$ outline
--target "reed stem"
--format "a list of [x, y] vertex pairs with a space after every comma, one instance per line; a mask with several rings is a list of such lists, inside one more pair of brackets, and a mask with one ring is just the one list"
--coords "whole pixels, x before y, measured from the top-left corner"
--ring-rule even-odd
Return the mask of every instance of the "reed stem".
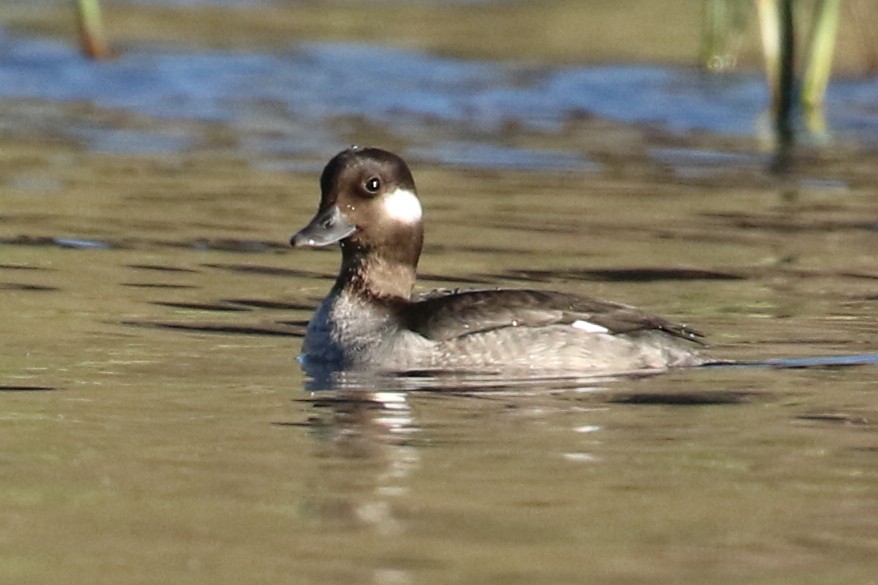
[[102, 59], [108, 57], [110, 53], [104, 33], [102, 22], [99, 0], [76, 0], [77, 17], [80, 31], [80, 44], [83, 54], [92, 59]]
[[766, 81], [769, 89], [775, 110], [780, 102], [779, 72], [780, 68], [780, 44], [780, 13], [777, 0], [757, 0], [757, 10], [763, 48], [763, 53], [765, 64]]
[[838, 27], [840, 7], [840, 0], [817, 0], [814, 7], [814, 13], [806, 53], [805, 69], [803, 76], [801, 95], [801, 102], [808, 107], [820, 106], [823, 102], [830, 77]]

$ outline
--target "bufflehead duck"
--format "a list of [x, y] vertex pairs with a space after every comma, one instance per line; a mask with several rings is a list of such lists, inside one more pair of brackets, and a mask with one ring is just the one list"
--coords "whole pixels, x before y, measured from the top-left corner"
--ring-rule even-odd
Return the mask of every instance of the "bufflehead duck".
[[346, 369], [370, 369], [401, 372], [413, 370], [457, 370], [486, 372], [518, 370], [606, 374], [696, 365], [707, 362], [695, 349], [703, 336], [696, 331], [629, 306], [559, 292], [506, 289], [435, 293], [413, 301], [412, 294], [423, 238], [422, 210], [410, 169], [398, 155], [376, 148], [352, 147], [337, 154], [325, 167], [320, 178], [321, 198], [316, 216], [289, 240], [293, 247], [320, 247], [339, 242], [342, 253], [341, 269], [334, 285], [308, 324], [300, 358], [304, 363]]

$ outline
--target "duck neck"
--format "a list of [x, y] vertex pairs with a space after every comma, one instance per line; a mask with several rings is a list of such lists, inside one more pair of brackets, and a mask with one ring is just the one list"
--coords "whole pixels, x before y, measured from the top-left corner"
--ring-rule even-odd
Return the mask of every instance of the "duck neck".
[[411, 258], [387, 256], [349, 242], [342, 242], [342, 268], [334, 288], [344, 290], [360, 296], [364, 296], [391, 301], [410, 301], [416, 278], [417, 257]]

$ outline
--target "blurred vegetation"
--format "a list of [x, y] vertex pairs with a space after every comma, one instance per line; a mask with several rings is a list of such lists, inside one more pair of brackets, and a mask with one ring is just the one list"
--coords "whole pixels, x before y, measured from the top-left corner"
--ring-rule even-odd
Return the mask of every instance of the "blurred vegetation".
[[[142, 42], [160, 42], [209, 48], [261, 49], [287, 47], [302, 41], [326, 40], [356, 42], [374, 42], [469, 58], [531, 60], [553, 64], [575, 63], [639, 62], [689, 65], [705, 54], [703, 31], [705, 0], [556, 0], [469, 4], [409, 2], [394, 0], [307, 0], [270, 3], [253, 3], [244, 0], [228, 4], [179, 4], [105, 3], [104, 22], [110, 44], [121, 46]], [[874, 69], [878, 8], [871, 0], [850, 0], [844, 3], [833, 68], [834, 74], [859, 75]], [[4, 0], [0, 5], [0, 27], [70, 38], [74, 26], [70, 10], [53, 10], [69, 0]], [[762, 68], [762, 51], [757, 26], [736, 27], [740, 30], [734, 37], [730, 61], [739, 67]], [[730, 7], [745, 6], [752, 10], [752, 0], [730, 0]], [[795, 0], [808, 6], [814, 0]]]
[[81, 51], [89, 58], [100, 59], [109, 56], [109, 50], [104, 33], [99, 0], [74, 0], [79, 27]]
[[[213, 48], [265, 50], [289, 47], [303, 41], [375, 42], [464, 58], [530, 60], [553, 64], [631, 62], [691, 65], [707, 53], [703, 36], [706, 0], [555, 0], [490, 3], [449, 3], [401, 2], [397, 0], [307, 0], [270, 3], [253, 3], [243, 0], [225, 5], [185, 4], [105, 3], [103, 16], [109, 42], [117, 47], [146, 41]], [[869, 0], [849, 0], [844, 6], [833, 66], [835, 74], [858, 75], [871, 70], [874, 64], [875, 31], [878, 27], [878, 8]], [[51, 9], [69, 0], [5, 0], [0, 7], [0, 27], [70, 38], [74, 26], [70, 11]], [[758, 27], [741, 22], [744, 7], [752, 12], [752, 0], [730, 0], [728, 21], [733, 31], [727, 53], [716, 62], [760, 69], [763, 61]], [[807, 6], [814, 0], [795, 0]]]
[[[842, 0], [757, 0], [750, 2], [735, 0], [705, 0], [701, 58], [701, 66], [710, 71], [722, 72], [735, 67], [742, 38], [746, 35], [751, 12], [756, 11], [762, 42], [762, 49], [766, 75], [775, 115], [775, 125], [780, 141], [786, 143], [793, 139], [796, 111], [802, 109], [807, 130], [822, 135], [825, 131], [822, 108], [834, 63], [842, 15]], [[849, 0], [846, 4], [846, 31], [851, 31], [858, 37], [861, 66], [865, 72], [874, 72], [876, 60], [876, 42], [871, 30], [869, 12], [874, 20], [875, 7], [865, 0]]]
[[[702, 32], [700, 61], [703, 68], [713, 71], [723, 71], [734, 67], [738, 62], [750, 32], [750, 22], [755, 11], [757, 17], [767, 75], [773, 85], [779, 77], [780, 55], [785, 35], [789, 34], [792, 62], [802, 71], [803, 102], [814, 104], [819, 102], [831, 70], [838, 67], [843, 74], [871, 74], [878, 70], [878, 38], [875, 33], [878, 8], [871, 0], [778, 0], [704, 0], [704, 21]], [[789, 11], [789, 19], [782, 17]]]

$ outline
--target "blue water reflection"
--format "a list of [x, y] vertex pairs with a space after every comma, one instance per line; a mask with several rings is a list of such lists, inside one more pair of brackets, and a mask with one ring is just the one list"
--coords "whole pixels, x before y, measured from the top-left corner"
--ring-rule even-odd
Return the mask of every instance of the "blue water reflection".
[[[308, 43], [280, 52], [200, 51], [129, 47], [116, 59], [104, 62], [84, 61], [72, 46], [51, 40], [12, 36], [0, 30], [0, 100], [29, 99], [53, 104], [86, 103], [100, 109], [125, 112], [158, 121], [189, 121], [190, 126], [161, 129], [121, 128], [119, 119], [86, 119], [66, 131], [93, 149], [131, 152], [180, 151], [202, 141], [206, 123], [230, 126], [240, 146], [257, 156], [309, 155], [323, 157], [345, 142], [353, 124], [371, 124], [413, 145], [421, 157], [460, 165], [593, 168], [594, 164], [579, 153], [515, 148], [497, 139], [503, 129], [521, 127], [531, 133], [553, 135], [571, 121], [588, 115], [627, 124], [650, 124], [672, 133], [699, 131], [742, 136], [753, 135], [767, 100], [762, 76], [757, 73], [712, 77], [691, 69], [639, 65], [576, 67], [541, 67], [511, 62], [467, 61], [375, 45], [332, 43]], [[878, 79], [836, 82], [829, 91], [829, 122], [835, 132], [870, 146], [878, 145], [878, 109], [874, 106]]]

